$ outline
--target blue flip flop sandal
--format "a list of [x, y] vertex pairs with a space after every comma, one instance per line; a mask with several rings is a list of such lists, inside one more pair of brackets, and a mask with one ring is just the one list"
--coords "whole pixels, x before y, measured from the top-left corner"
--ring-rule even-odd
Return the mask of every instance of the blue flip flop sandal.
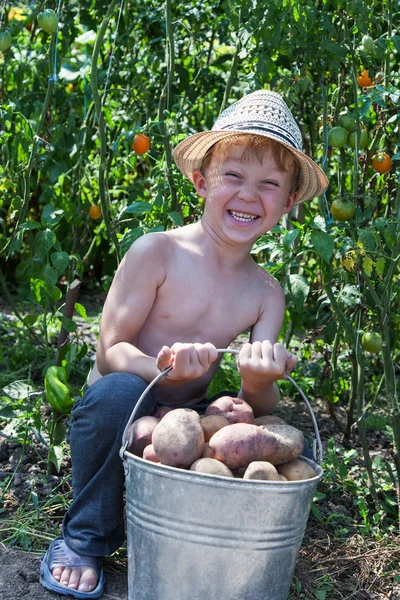
[[[62, 595], [70, 595], [79, 599], [98, 599], [103, 593], [103, 572], [101, 564], [101, 558], [88, 556], [80, 556], [68, 547], [62, 537], [57, 537], [50, 545], [46, 553], [42, 556], [40, 570], [40, 582], [45, 588]], [[98, 582], [96, 588], [89, 592], [84, 592], [73, 589], [59, 583], [52, 575], [52, 571], [56, 566], [77, 567], [82, 567], [86, 566], [95, 569], [98, 576]]]

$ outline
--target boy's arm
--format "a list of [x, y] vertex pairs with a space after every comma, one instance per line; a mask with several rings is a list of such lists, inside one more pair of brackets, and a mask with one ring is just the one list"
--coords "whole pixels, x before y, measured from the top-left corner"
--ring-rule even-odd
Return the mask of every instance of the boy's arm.
[[279, 388], [275, 382], [279, 379], [285, 378], [285, 372], [290, 372], [297, 363], [297, 358], [285, 349], [281, 343], [277, 343], [278, 336], [283, 322], [285, 308], [283, 291], [277, 286], [272, 296], [268, 300], [268, 307], [264, 307], [257, 322], [251, 331], [250, 343], [244, 344], [239, 355], [238, 367], [242, 380], [242, 384], [239, 396], [251, 405], [256, 416], [269, 414], [279, 401]]

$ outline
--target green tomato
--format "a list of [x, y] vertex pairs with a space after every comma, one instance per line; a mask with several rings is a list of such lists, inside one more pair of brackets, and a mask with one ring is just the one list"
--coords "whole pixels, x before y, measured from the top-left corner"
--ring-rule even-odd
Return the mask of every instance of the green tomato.
[[[368, 133], [366, 129], [361, 129], [360, 133], [359, 148], [359, 149], [363, 149], [367, 145], [368, 139]], [[348, 139], [348, 143], [351, 148], [354, 149], [356, 148], [356, 141], [357, 131], [352, 131], [349, 135]]]
[[355, 211], [355, 207], [352, 202], [339, 200], [334, 200], [331, 205], [330, 210], [334, 218], [338, 221], [346, 221], [354, 217]]
[[353, 116], [352, 118], [348, 113], [346, 113], [339, 116], [339, 125], [345, 129], [349, 132], [353, 131], [356, 127], [356, 120]]
[[375, 354], [380, 352], [382, 347], [382, 339], [380, 334], [375, 332], [366, 332], [362, 337], [361, 343], [363, 348], [369, 352]]
[[348, 136], [347, 130], [342, 127], [338, 126], [333, 128], [329, 131], [328, 138], [328, 145], [337, 148], [342, 148], [346, 144]]
[[47, 9], [38, 14], [37, 19], [39, 26], [42, 30], [48, 33], [53, 33], [56, 31], [58, 23], [58, 18], [56, 13], [51, 9]]
[[362, 39], [362, 45], [367, 52], [372, 52], [372, 51], [374, 48], [374, 40], [368, 35], [364, 35]]
[[11, 45], [12, 41], [11, 33], [7, 30], [0, 32], [0, 51], [3, 52], [8, 49]]

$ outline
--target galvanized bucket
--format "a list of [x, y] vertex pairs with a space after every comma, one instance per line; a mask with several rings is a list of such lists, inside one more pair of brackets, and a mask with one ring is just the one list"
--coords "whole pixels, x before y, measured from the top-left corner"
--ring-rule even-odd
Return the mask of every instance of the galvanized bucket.
[[129, 600], [287, 600], [298, 554], [304, 534], [314, 493], [323, 472], [319, 464], [322, 454], [322, 446], [315, 417], [307, 399], [292, 378], [288, 377], [301, 394], [310, 411], [316, 435], [314, 446], [314, 461], [300, 457], [315, 469], [317, 476], [312, 479], [289, 482], [259, 481], [233, 479], [187, 471], [146, 461], [126, 451], [128, 428], [135, 418], [138, 406], [144, 396], [166, 371], [152, 382], [139, 400], [125, 429], [121, 451], [126, 473], [126, 493]]

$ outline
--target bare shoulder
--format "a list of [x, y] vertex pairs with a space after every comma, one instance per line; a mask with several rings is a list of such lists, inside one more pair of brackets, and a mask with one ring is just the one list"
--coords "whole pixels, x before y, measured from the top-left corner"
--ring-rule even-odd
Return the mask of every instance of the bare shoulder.
[[268, 304], [272, 301], [283, 304], [284, 306], [285, 300], [285, 295], [283, 290], [281, 286], [277, 280], [261, 266], [257, 265], [256, 267], [257, 271], [257, 278], [259, 290], [260, 294], [262, 294], [263, 304]]

